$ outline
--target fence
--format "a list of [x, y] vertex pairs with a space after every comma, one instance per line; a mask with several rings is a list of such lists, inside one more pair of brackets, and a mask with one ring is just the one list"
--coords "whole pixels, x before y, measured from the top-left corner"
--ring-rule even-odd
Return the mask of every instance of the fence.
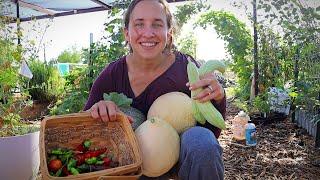
[[295, 115], [294, 120], [294, 122], [298, 124], [298, 126], [303, 128], [307, 131], [309, 135], [313, 136], [316, 140], [315, 145], [316, 143], [316, 147], [320, 147], [320, 122], [317, 122], [317, 119], [319, 119], [319, 110], [310, 110], [296, 109], [294, 115]]
[[294, 73], [295, 77], [295, 87], [297, 87], [298, 92], [305, 95], [303, 102], [301, 102], [305, 108], [295, 108], [292, 118], [293, 122], [295, 122], [301, 127], [307, 130], [307, 131], [311, 136], [315, 137], [315, 146], [320, 148], [320, 109], [319, 105], [320, 99], [320, 91], [319, 87], [320, 81], [320, 75], [319, 71], [320, 65], [320, 52], [315, 52], [308, 56], [301, 57], [297, 51], [297, 55], [295, 59], [295, 69]]

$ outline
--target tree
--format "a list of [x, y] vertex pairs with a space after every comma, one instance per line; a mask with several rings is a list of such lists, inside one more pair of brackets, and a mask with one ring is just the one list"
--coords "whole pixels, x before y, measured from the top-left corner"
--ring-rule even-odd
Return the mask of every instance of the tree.
[[67, 49], [65, 50], [61, 53], [59, 55], [57, 59], [58, 62], [61, 63], [79, 63], [81, 60], [81, 52], [76, 49], [76, 47], [72, 47], [71, 49]]
[[196, 15], [200, 12], [202, 12], [207, 10], [211, 7], [210, 6], [206, 4], [206, 0], [199, 0], [199, 1], [187, 3], [182, 5], [178, 6], [176, 12], [173, 14], [175, 18], [176, 23], [175, 32], [176, 35], [179, 36], [181, 32], [182, 26], [190, 21], [194, 15]]
[[186, 54], [190, 55], [196, 59], [196, 51], [197, 43], [196, 38], [193, 33], [189, 33], [189, 34], [183, 37], [180, 37], [180, 39], [178, 39], [177, 45], [177, 49], [182, 52]]

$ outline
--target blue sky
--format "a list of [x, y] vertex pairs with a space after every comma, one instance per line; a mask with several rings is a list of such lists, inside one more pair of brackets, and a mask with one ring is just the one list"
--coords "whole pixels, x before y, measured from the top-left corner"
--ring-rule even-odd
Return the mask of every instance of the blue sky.
[[[41, 45], [39, 49], [39, 55], [40, 59], [44, 59], [43, 43], [46, 47], [45, 55], [47, 60], [54, 59], [64, 50], [73, 46], [75, 46], [79, 49], [89, 46], [90, 40], [90, 33], [93, 33], [93, 38], [94, 42], [99, 41], [103, 34], [103, 23], [105, 22], [106, 12], [102, 11], [103, 12], [98, 12], [83, 14], [68, 16], [54, 18], [43, 37]], [[226, 58], [226, 52], [224, 48], [224, 41], [218, 38], [217, 35], [213, 29], [204, 31], [204, 30], [199, 29], [195, 31], [188, 24], [184, 29], [185, 33], [193, 31], [198, 41], [197, 54], [197, 58], [202, 60], [217, 59], [222, 59]], [[42, 28], [37, 28], [36, 33], [32, 29], [30, 23], [24, 23], [22, 27], [25, 29], [24, 35], [29, 38], [38, 40], [37, 45], [41, 38], [41, 34], [43, 34], [45, 25], [48, 23], [48, 20], [40, 20], [36, 23], [40, 23]], [[226, 1], [214, 1], [213, 8], [217, 10], [223, 9], [234, 13], [246, 22], [245, 16], [236, 9], [231, 7]], [[175, 9], [173, 4], [172, 9], [173, 11]]]

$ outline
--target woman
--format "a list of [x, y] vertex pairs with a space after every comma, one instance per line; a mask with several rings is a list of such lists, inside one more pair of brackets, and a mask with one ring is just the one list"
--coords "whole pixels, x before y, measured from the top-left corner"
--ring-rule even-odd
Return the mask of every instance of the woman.
[[[105, 121], [114, 121], [119, 110], [115, 103], [103, 100], [103, 93], [115, 92], [122, 93], [133, 99], [132, 106], [140, 110], [146, 115], [151, 105], [156, 98], [166, 93], [174, 91], [180, 91], [190, 96], [192, 89], [202, 88], [205, 89], [194, 98], [202, 102], [211, 101], [224, 116], [226, 107], [226, 101], [223, 89], [212, 73], [204, 75], [199, 81], [192, 84], [188, 84], [188, 80], [186, 67], [190, 57], [179, 52], [172, 52], [172, 15], [169, 10], [168, 3], [164, 0], [133, 0], [129, 6], [124, 18], [124, 30], [125, 38], [130, 48], [130, 53], [107, 66], [95, 81], [90, 92], [89, 98], [84, 110], [89, 110], [93, 118]], [[222, 149], [217, 140], [221, 130], [209, 124], [205, 124], [204, 127], [194, 127], [184, 132], [181, 136], [181, 147], [179, 163], [180, 169], [178, 174], [181, 179], [223, 179], [224, 170], [222, 156]]]

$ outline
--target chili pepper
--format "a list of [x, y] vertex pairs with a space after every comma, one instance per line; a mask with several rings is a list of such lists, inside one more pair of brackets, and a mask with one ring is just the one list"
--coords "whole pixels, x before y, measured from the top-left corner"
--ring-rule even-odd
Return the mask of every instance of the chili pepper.
[[66, 166], [65, 165], [62, 169], [62, 172], [64, 176], [66, 176], [71, 175], [71, 174], [68, 170]]
[[89, 149], [90, 145], [91, 147], [92, 142], [89, 140], [85, 140], [83, 143], [84, 148]]
[[73, 175], [78, 175], [79, 173], [79, 172], [76, 168], [72, 167], [70, 170], [70, 171], [72, 174]]
[[74, 150], [80, 152], [86, 152], [88, 150], [92, 143], [90, 140], [84, 140], [82, 143], [77, 146]]
[[84, 152], [85, 150], [84, 146], [82, 145], [84, 144], [82, 144], [78, 145], [75, 149], [75, 151], [80, 152]]
[[95, 164], [97, 162], [97, 158], [95, 157], [91, 157], [93, 158], [86, 159], [85, 162], [90, 165]]
[[76, 165], [78, 166], [81, 165], [85, 162], [85, 159], [84, 154], [76, 154], [75, 157], [76, 162], [77, 161]]
[[107, 149], [105, 148], [100, 149], [96, 150], [88, 151], [84, 154], [87, 154], [86, 158], [88, 155], [90, 159], [92, 157], [97, 157], [102, 154], [106, 152]]
[[105, 157], [103, 158], [104, 164], [105, 166], [109, 166], [111, 162], [111, 159], [107, 157]]
[[57, 155], [61, 155], [64, 154], [64, 153], [61, 148], [56, 148], [58, 149], [53, 149], [51, 152], [51, 154]]
[[72, 167], [75, 167], [76, 165], [77, 160], [76, 162], [76, 160], [72, 158], [73, 159], [70, 159], [67, 165], [67, 169], [70, 171]]

